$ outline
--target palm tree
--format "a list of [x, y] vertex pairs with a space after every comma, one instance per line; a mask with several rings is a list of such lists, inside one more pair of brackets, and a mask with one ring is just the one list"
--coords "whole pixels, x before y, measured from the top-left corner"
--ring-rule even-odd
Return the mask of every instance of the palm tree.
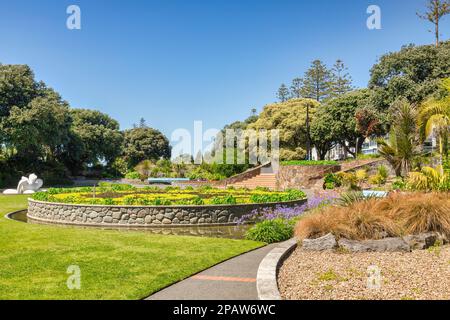
[[401, 99], [394, 103], [392, 107], [393, 113], [393, 121], [388, 141], [381, 139], [378, 141], [379, 149], [379, 153], [391, 164], [395, 171], [397, 176], [407, 176], [411, 170], [413, 161], [418, 157], [420, 153], [417, 135], [417, 125], [416, 127], [417, 115], [416, 108], [409, 103], [406, 99]]
[[418, 122], [420, 130], [420, 136], [422, 141], [426, 140], [434, 131], [439, 138], [439, 152], [441, 156], [441, 166], [442, 164], [443, 156], [448, 157], [448, 140], [450, 133], [450, 78], [443, 80], [442, 85], [443, 89], [447, 91], [449, 95], [447, 97], [440, 99], [436, 99], [432, 98], [427, 100], [423, 104], [419, 114]]

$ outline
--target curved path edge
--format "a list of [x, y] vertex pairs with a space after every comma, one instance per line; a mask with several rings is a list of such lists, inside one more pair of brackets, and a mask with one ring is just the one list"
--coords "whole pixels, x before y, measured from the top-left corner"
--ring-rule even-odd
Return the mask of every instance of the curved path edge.
[[279, 268], [283, 262], [297, 246], [297, 239], [291, 239], [280, 244], [266, 255], [260, 264], [257, 273], [256, 285], [258, 294], [258, 300], [281, 300], [281, 296], [278, 288], [277, 277]]

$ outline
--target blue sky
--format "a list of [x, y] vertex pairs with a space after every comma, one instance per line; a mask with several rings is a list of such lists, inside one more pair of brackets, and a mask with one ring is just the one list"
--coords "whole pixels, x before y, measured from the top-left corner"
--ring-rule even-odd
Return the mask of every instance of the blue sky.
[[[106, 112], [119, 121], [123, 129], [130, 127], [143, 116], [149, 125], [161, 130], [168, 135], [177, 128], [192, 130], [194, 120], [203, 120], [205, 128], [220, 128], [225, 124], [248, 117], [251, 107], [261, 110], [264, 105], [276, 101], [275, 94], [281, 82], [289, 83], [293, 78], [302, 75], [312, 60], [318, 58], [330, 65], [340, 57], [347, 65], [357, 87], [367, 86], [370, 68], [383, 53], [398, 50], [402, 45], [410, 43], [422, 44], [433, 43], [433, 35], [427, 31], [433, 26], [418, 19], [415, 13], [424, 8], [425, 0], [318, 0], [314, 1], [286, 0], [133, 0], [126, 1], [80, 0], [9, 0], [0, 0], [0, 62], [4, 64], [28, 64], [34, 69], [37, 79], [42, 80], [55, 89], [74, 107], [90, 108]], [[371, 31], [366, 28], [367, 8], [371, 4], [380, 5], [382, 12], [382, 30]], [[72, 4], [80, 5], [82, 16], [82, 30], [68, 30], [66, 26], [66, 8]], [[450, 16], [442, 20], [443, 39], [450, 39]]]

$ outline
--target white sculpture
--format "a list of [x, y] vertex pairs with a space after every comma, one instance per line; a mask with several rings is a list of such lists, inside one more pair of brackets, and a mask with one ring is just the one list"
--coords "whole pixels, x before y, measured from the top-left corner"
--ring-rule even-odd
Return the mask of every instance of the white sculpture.
[[28, 178], [26, 177], [22, 177], [18, 184], [17, 189], [8, 189], [3, 192], [3, 194], [32, 194], [39, 190], [42, 186], [43, 184], [43, 180], [38, 178], [35, 174], [31, 174]]

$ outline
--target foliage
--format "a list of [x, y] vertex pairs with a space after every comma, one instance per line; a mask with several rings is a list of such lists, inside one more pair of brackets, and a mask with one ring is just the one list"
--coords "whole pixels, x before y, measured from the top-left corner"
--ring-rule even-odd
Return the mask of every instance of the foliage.
[[93, 204], [108, 205], [207, 205], [232, 204], [283, 202], [305, 199], [306, 195], [301, 190], [288, 190], [284, 192], [275, 192], [264, 190], [229, 189], [227, 190], [217, 189], [210, 187], [204, 187], [197, 189], [188, 188], [182, 189], [170, 186], [163, 189], [152, 187], [138, 188], [125, 184], [120, 184], [100, 183], [98, 187], [68, 188], [51, 188], [46, 192], [39, 192], [32, 195], [35, 200], [62, 203]]
[[448, 155], [448, 147], [450, 132], [450, 77], [442, 81], [442, 87], [447, 95], [443, 98], [430, 98], [423, 103], [419, 113], [419, 117], [418, 120], [421, 140], [422, 142], [430, 136], [435, 131], [439, 139], [439, 151], [441, 155], [447, 157]]
[[440, 34], [439, 25], [441, 18], [446, 15], [450, 14], [450, 2], [447, 0], [428, 0], [427, 11], [423, 14], [417, 14], [420, 18], [428, 21], [434, 24], [435, 28], [434, 35], [435, 33], [436, 47], [438, 47], [440, 42], [439, 40]]
[[124, 140], [123, 153], [124, 157], [128, 163], [130, 168], [134, 167], [140, 162], [144, 160], [158, 160], [161, 158], [169, 159], [171, 154], [171, 150], [168, 139], [159, 131], [155, 129], [146, 127], [140, 127], [124, 131]]
[[246, 239], [248, 240], [259, 241], [267, 243], [273, 243], [285, 241], [289, 239], [293, 236], [294, 225], [293, 222], [280, 219], [276, 219], [272, 220], [266, 220], [258, 223], [248, 230], [246, 234]]
[[391, 165], [394, 169], [397, 176], [405, 176], [412, 170], [413, 162], [419, 155], [420, 151], [418, 147], [416, 122], [417, 118], [416, 109], [404, 99], [398, 101], [392, 106], [393, 122], [391, 131], [388, 142], [383, 139], [378, 139], [379, 152]]
[[429, 167], [423, 167], [420, 172], [410, 172], [410, 173], [406, 181], [407, 188], [411, 190], [418, 191], [450, 191], [450, 174], [444, 171], [442, 167], [439, 165], [436, 169]]
[[293, 161], [283, 161], [282, 160], [281, 165], [286, 166], [322, 166], [333, 165], [337, 165], [340, 164], [336, 161], [330, 161], [322, 160], [318, 161], [300, 160], [297, 160]]
[[328, 98], [332, 91], [332, 73], [322, 61], [318, 60], [314, 60], [309, 68], [306, 72], [302, 80], [302, 85], [299, 92], [301, 97], [306, 98], [312, 99], [320, 102]]
[[277, 98], [278, 98], [280, 102], [286, 102], [288, 100], [289, 96], [289, 91], [285, 84], [282, 84], [279, 89], [277, 94]]
[[343, 207], [338, 205], [326, 207], [300, 220], [296, 227], [296, 234], [300, 239], [321, 237], [326, 234], [331, 233], [338, 237], [357, 240], [372, 239], [379, 239], [387, 237], [395, 237], [410, 234], [417, 234], [436, 231], [450, 236], [450, 213], [449, 209], [450, 201], [448, 195], [443, 193], [420, 193], [406, 194], [394, 193], [385, 198], [373, 198], [362, 200], [349, 201], [349, 205]]
[[96, 164], [103, 161], [111, 165], [114, 161], [121, 153], [121, 146], [123, 139], [122, 133], [119, 130], [119, 126], [118, 122], [107, 115], [98, 111], [85, 109], [71, 109], [70, 113], [72, 120], [72, 124], [70, 128], [70, 140], [67, 147], [68, 152], [63, 155], [63, 161], [73, 173], [77, 173], [85, 166], [92, 164]]
[[14, 106], [10, 108], [8, 117], [3, 120], [2, 125], [4, 136], [7, 142], [7, 146], [15, 149], [18, 157], [24, 158], [28, 158], [32, 161], [36, 159], [48, 157], [55, 160], [62, 151], [61, 146], [67, 143], [69, 138], [68, 135], [70, 124], [69, 110], [66, 102], [62, 101], [60, 96], [50, 89], [46, 89], [41, 92], [41, 96], [35, 98], [24, 108]]
[[125, 174], [125, 178], [127, 179], [131, 179], [136, 180], [141, 178], [141, 176], [138, 172], [134, 171], [130, 171]]
[[369, 89], [371, 89], [370, 105], [381, 112], [387, 112], [392, 103], [400, 98], [405, 98], [411, 103], [420, 103], [430, 96], [438, 91], [439, 87], [440, 79], [446, 78], [450, 77], [450, 61], [448, 58], [450, 55], [450, 40], [442, 43], [437, 49], [434, 45], [422, 46], [417, 46], [411, 45], [403, 47], [400, 51], [386, 54], [381, 57], [379, 61], [371, 70], [371, 78], [369, 84]]
[[[360, 151], [365, 138], [358, 130], [355, 115], [358, 109], [366, 104], [370, 93], [366, 90], [357, 90], [342, 95], [336, 98], [328, 100], [319, 108], [321, 117], [313, 121], [312, 128], [321, 125], [324, 130], [328, 130], [329, 136], [326, 138], [330, 141], [338, 142], [350, 154], [356, 157], [356, 154], [352, 148], [356, 148]], [[315, 142], [325, 135], [323, 134], [314, 137]], [[318, 122], [321, 124], [314, 123], [314, 121]], [[315, 132], [314, 128], [311, 132]]]
[[[281, 103], [267, 105], [259, 116], [258, 120], [248, 126], [249, 129], [264, 130], [279, 129], [280, 147], [280, 155], [283, 154], [287, 158], [292, 158], [292, 153], [299, 157], [307, 154], [301, 151], [306, 149], [307, 138], [306, 125], [306, 110], [308, 106], [312, 118], [319, 104], [315, 101], [310, 99], [294, 99]], [[282, 156], [280, 160], [286, 160]]]
[[325, 176], [324, 181], [324, 189], [332, 190], [333, 189], [341, 187], [343, 182], [342, 179], [342, 177], [336, 174], [332, 173], [329, 173]]

